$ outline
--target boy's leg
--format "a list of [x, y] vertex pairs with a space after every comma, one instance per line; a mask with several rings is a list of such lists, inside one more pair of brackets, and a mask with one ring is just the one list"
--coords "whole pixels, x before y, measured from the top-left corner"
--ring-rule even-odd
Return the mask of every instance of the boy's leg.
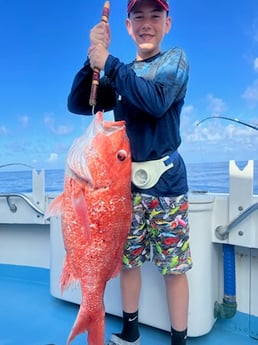
[[174, 275], [168, 275], [164, 277], [166, 289], [168, 306], [169, 314], [172, 328], [171, 326], [172, 345], [186, 345], [187, 332], [188, 314], [189, 294], [187, 277], [185, 273], [182, 274]]
[[188, 308], [189, 298], [188, 283], [187, 279], [186, 274], [182, 274], [178, 275], [168, 275], [164, 277], [165, 281], [169, 313], [170, 318], [172, 327], [176, 330], [181, 331], [187, 329], [188, 315]]
[[121, 334], [113, 334], [108, 345], [115, 345], [120, 344], [127, 345], [137, 345], [140, 343], [140, 339], [138, 323], [138, 305], [141, 286], [141, 272], [140, 267], [145, 260], [149, 255], [150, 250], [149, 247], [149, 243], [146, 238], [147, 232], [145, 221], [145, 211], [144, 206], [141, 202], [142, 198], [139, 194], [133, 196], [134, 211], [133, 216], [132, 227], [127, 239], [124, 252], [124, 267], [120, 274], [120, 282], [123, 311], [123, 326]]
[[119, 344], [130, 345], [138, 345], [140, 340], [138, 320], [138, 305], [141, 286], [141, 273], [140, 268], [132, 268], [128, 269], [123, 269], [120, 276], [121, 296], [122, 300], [123, 312], [123, 325], [122, 332], [118, 334], [113, 334], [110, 341], [107, 345], [115, 345]]
[[156, 198], [155, 212], [151, 212], [151, 222], [152, 226], [157, 232], [153, 231], [153, 240], [155, 244], [153, 260], [164, 277], [166, 288], [169, 313], [171, 324], [171, 345], [185, 345], [186, 343], [189, 295], [187, 278], [185, 273], [192, 267], [192, 262], [190, 254], [189, 241], [188, 206], [188, 199], [187, 195], [180, 195], [182, 196], [169, 198]]
[[134, 267], [136, 268], [132, 268], [124, 269], [122, 270], [120, 276], [120, 284], [121, 288], [122, 302], [123, 310], [128, 313], [132, 313], [138, 310], [138, 305], [140, 293], [141, 285], [141, 274], [140, 267]]
[[121, 273], [120, 279], [122, 300], [123, 310], [123, 330], [122, 328], [121, 338], [127, 341], [132, 342], [136, 341], [139, 337], [138, 314], [138, 307], [141, 285], [141, 273], [140, 268], [133, 268], [129, 269], [123, 269]]

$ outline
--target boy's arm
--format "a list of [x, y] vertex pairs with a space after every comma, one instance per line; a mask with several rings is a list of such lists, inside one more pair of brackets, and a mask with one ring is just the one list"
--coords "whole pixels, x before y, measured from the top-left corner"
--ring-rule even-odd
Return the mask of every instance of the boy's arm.
[[180, 49], [174, 49], [172, 53], [168, 63], [159, 67], [159, 70], [153, 80], [148, 80], [142, 77], [137, 76], [132, 68], [122, 63], [116, 58], [110, 55], [107, 60], [105, 67], [105, 73], [109, 78], [112, 85], [121, 96], [131, 104], [145, 113], [147, 113], [154, 117], [160, 117], [167, 112], [173, 103], [182, 102], [185, 96], [187, 83], [188, 79], [189, 67], [183, 51]]
[[[89, 104], [89, 99], [90, 95], [93, 72], [90, 66], [89, 58], [87, 59], [83, 67], [76, 75], [74, 79], [70, 93], [68, 97], [68, 107], [69, 111], [77, 114], [92, 115], [92, 108]], [[115, 96], [108, 79], [104, 76], [100, 81], [97, 94], [97, 104], [94, 110], [95, 112], [99, 111], [107, 111], [113, 109], [115, 102]]]

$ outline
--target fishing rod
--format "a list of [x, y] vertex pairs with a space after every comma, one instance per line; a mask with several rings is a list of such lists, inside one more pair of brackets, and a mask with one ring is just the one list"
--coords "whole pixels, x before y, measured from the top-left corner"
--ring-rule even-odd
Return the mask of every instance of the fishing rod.
[[0, 164], [0, 168], [4, 168], [10, 166], [18, 166], [16, 165], [27, 167], [33, 169], [34, 169], [34, 167], [30, 165], [23, 163], [16, 162], [14, 163], [8, 163], [1, 165]]
[[224, 119], [230, 121], [238, 123], [251, 128], [255, 130], [258, 130], [258, 125], [253, 124], [238, 120], [239, 119], [236, 119], [224, 116], [210, 116], [208, 117], [207, 117], [197, 123], [196, 126], [198, 126], [202, 123], [207, 120], [216, 118], [220, 119]]
[[[93, 71], [92, 83], [91, 87], [91, 91], [89, 101], [90, 106], [94, 107], [93, 108], [92, 110], [94, 114], [94, 108], [96, 105], [97, 94], [97, 90], [99, 85], [100, 72], [99, 68], [95, 67]], [[108, 23], [109, 16], [110, 10], [110, 3], [109, 1], [105, 1], [103, 8], [102, 16], [101, 21], [107, 23]]]

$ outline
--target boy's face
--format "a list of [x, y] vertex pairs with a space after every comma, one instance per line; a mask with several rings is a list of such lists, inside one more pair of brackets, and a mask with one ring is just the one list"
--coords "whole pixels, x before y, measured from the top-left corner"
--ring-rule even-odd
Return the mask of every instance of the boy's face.
[[126, 21], [127, 30], [129, 34], [135, 42], [137, 47], [137, 60], [145, 59], [151, 57], [160, 52], [160, 46], [163, 38], [166, 33], [168, 33], [171, 27], [171, 18], [167, 16], [166, 11], [153, 0], [141, 0], [136, 3], [129, 15]]

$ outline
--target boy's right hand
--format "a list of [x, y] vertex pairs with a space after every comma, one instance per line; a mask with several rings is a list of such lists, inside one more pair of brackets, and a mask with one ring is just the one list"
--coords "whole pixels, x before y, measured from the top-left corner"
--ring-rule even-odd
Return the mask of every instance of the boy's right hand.
[[109, 47], [111, 39], [110, 28], [109, 24], [104, 22], [100, 22], [100, 23], [93, 27], [90, 32], [90, 41], [91, 47], [96, 46], [99, 44], [102, 44], [107, 50]]

